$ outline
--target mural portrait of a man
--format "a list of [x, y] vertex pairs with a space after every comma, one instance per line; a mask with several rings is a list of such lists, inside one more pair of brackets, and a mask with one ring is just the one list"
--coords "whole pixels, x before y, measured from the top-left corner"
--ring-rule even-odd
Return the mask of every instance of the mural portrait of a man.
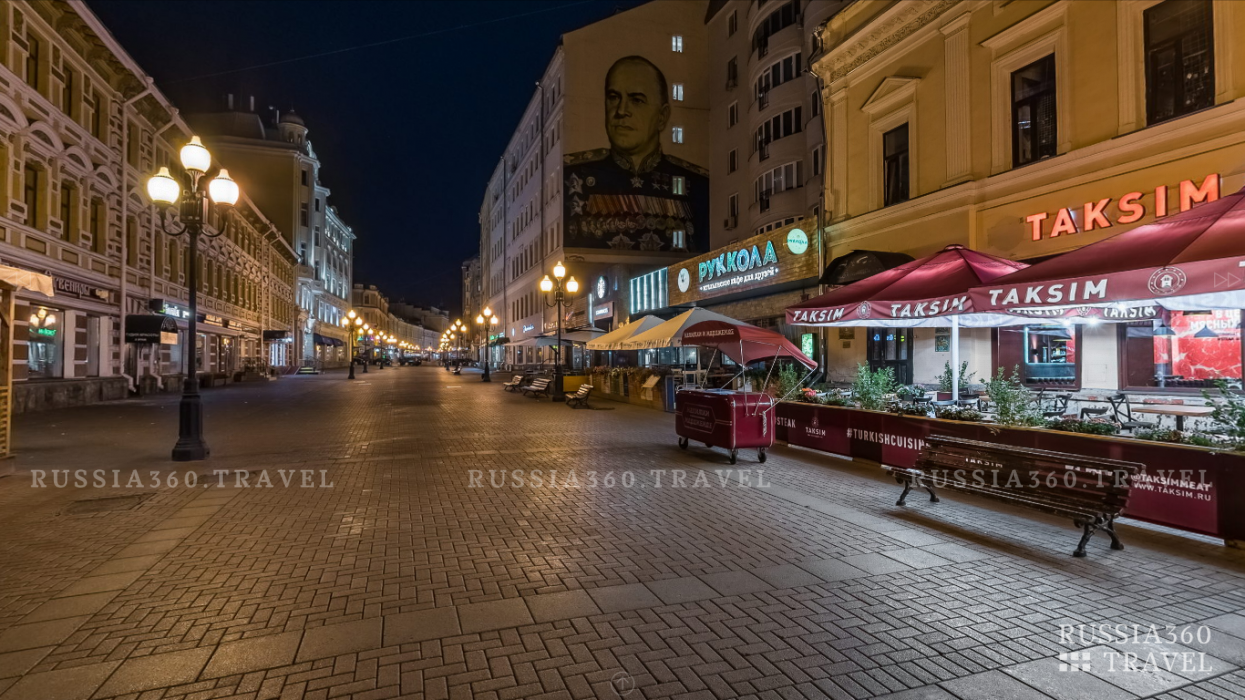
[[661, 140], [671, 119], [670, 91], [666, 78], [658, 67], [641, 56], [629, 56], [618, 59], [607, 71], [604, 90], [606, 134], [611, 147], [566, 154], [564, 165], [568, 246], [650, 250], [700, 250], [698, 235], [707, 236], [708, 183], [705, 169], [663, 152]]

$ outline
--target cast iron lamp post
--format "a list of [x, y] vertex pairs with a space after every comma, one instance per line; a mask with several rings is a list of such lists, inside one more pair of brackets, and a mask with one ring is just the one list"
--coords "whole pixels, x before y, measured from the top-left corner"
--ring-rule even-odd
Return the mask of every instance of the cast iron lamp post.
[[[206, 176], [212, 166], [210, 154], [198, 137], [192, 137], [189, 143], [181, 148], [180, 158], [183, 170], [177, 178], [164, 166], [147, 181], [147, 191], [153, 202], [164, 208], [166, 216], [161, 217], [161, 228], [167, 235], [176, 236], [187, 233], [189, 237], [189, 266], [188, 287], [190, 315], [188, 321], [186, 373], [179, 409], [179, 438], [172, 452], [173, 461], [195, 461], [205, 459], [211, 452], [203, 437], [202, 408], [197, 371], [197, 283], [198, 242], [201, 234], [213, 238], [223, 233], [223, 228], [205, 228], [213, 214], [223, 214], [237, 202], [240, 194], [238, 186], [223, 168], [209, 180]], [[178, 221], [170, 221], [175, 205]]]
[[563, 279], [566, 275], [566, 269], [560, 261], [553, 268], [554, 281], [547, 275], [540, 281], [540, 290], [546, 294], [545, 302], [547, 306], [557, 309], [557, 345], [555, 351], [555, 359], [554, 388], [551, 394], [551, 400], [557, 402], [565, 401], [565, 393], [563, 387], [563, 375], [561, 354], [563, 307], [567, 305], [566, 295], [577, 293], [579, 286], [573, 276], [568, 278], [564, 284]]
[[[366, 343], [370, 339], [372, 330], [369, 323], [364, 322], [362, 325], [362, 333], [360, 340]], [[369, 372], [368, 366], [370, 357], [370, 349], [364, 357], [363, 370], [365, 374]]]
[[486, 306], [482, 313], [476, 317], [476, 323], [483, 326], [485, 340], [484, 347], [484, 364], [482, 382], [491, 382], [490, 374], [489, 339], [489, 331], [495, 328], [499, 324], [499, 319], [491, 310], [491, 308]]
[[342, 321], [342, 325], [346, 328], [348, 334], [349, 352], [349, 368], [348, 379], [355, 379], [355, 361], [356, 363], [354, 343], [356, 335], [364, 323], [361, 317], [352, 308]]

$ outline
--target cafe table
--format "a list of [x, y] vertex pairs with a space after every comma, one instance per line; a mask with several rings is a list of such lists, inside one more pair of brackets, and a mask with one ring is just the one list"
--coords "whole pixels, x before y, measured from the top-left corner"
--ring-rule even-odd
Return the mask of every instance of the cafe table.
[[1211, 415], [1215, 409], [1210, 406], [1201, 406], [1156, 404], [1134, 405], [1130, 407], [1133, 413], [1137, 413], [1174, 416], [1176, 421], [1176, 428], [1179, 432], [1184, 430], [1184, 417], [1203, 417]]

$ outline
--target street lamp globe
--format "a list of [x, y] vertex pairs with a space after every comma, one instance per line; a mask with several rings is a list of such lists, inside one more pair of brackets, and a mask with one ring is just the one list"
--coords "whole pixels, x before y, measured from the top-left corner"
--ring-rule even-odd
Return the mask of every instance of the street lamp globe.
[[180, 159], [184, 168], [188, 171], [204, 173], [210, 168], [211, 160], [210, 154], [198, 136], [192, 136], [190, 141], [180, 150]]
[[483, 311], [483, 316], [488, 317], [493, 316], [493, 314], [490, 307], [486, 306], [484, 310]]
[[352, 309], [348, 311], [347, 316], [350, 319], [355, 319], [357, 316], [357, 312], [356, 314], [355, 310]]
[[147, 185], [148, 194], [153, 201], [160, 204], [171, 205], [176, 202], [180, 194], [180, 186], [169, 172], [167, 167], [161, 167], [158, 173], [149, 179]]
[[566, 288], [569, 293], [573, 294], [577, 292], [579, 288], [579, 285], [572, 275], [566, 283]]
[[566, 269], [560, 260], [554, 267], [553, 270], [554, 277], [559, 280], [563, 279], [566, 274]]
[[499, 318], [495, 315], [490, 317], [490, 325], [496, 326], [499, 322]]
[[541, 291], [547, 293], [553, 290], [553, 283], [547, 275], [540, 281], [540, 287]]
[[217, 204], [222, 204], [232, 206], [238, 201], [240, 195], [240, 191], [237, 183], [230, 178], [227, 171], [222, 168], [217, 176], [210, 181], [209, 186], [209, 193], [213, 201]]
[[484, 322], [484, 316], [485, 315], [481, 314], [477, 316], [476, 323], [479, 324], [483, 324]]

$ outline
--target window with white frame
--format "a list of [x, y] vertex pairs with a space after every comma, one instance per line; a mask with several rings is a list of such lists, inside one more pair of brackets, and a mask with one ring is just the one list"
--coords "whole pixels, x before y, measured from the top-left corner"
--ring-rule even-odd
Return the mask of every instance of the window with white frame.
[[757, 100], [763, 102], [768, 92], [782, 84], [799, 77], [801, 69], [801, 55], [797, 53], [776, 61], [761, 72], [754, 84], [754, 92]]
[[684, 129], [680, 126], [672, 127], [671, 139], [674, 144], [682, 144], [684, 141]]
[[734, 193], [728, 196], [727, 215], [733, 218], [738, 216], [739, 212], [738, 197], [738, 193]]
[[784, 191], [802, 186], [802, 166], [798, 160], [772, 169], [756, 179], [755, 184], [755, 194], [758, 202]]
[[773, 117], [765, 122], [756, 130], [755, 139], [755, 150], [760, 150], [769, 144], [782, 138], [802, 132], [802, 108], [798, 106]]
[[733, 101], [728, 108], [728, 128], [735, 126], [739, 122], [738, 103]]
[[728, 37], [734, 35], [738, 28], [738, 19], [736, 11], [732, 11], [728, 17], [727, 24]]
[[727, 164], [727, 174], [735, 172], [738, 168], [737, 149], [733, 149], [728, 153]]
[[811, 172], [814, 177], [820, 176], [822, 174], [823, 164], [823, 146], [819, 146], [814, 148], [812, 154], [812, 163]]
[[682, 101], [684, 98], [684, 85], [681, 83], [674, 83], [671, 88], [672, 94], [672, 99], [676, 101]]
[[680, 35], [672, 35], [672, 52], [683, 52], [683, 37]]
[[672, 231], [672, 249], [677, 250], [686, 250], [686, 234], [685, 230], [680, 229]]
[[674, 195], [686, 195], [686, 184], [685, 177], [681, 176], [673, 176], [671, 190]]

